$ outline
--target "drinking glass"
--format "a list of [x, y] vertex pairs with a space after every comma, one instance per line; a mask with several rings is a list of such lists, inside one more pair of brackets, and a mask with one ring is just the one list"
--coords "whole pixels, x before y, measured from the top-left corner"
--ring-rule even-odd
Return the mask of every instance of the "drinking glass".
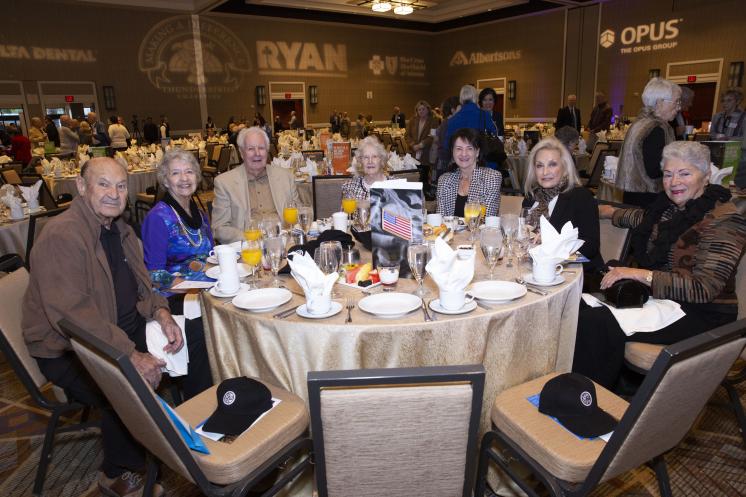
[[276, 215], [272, 215], [262, 219], [258, 224], [258, 226], [261, 232], [263, 237], [279, 236], [282, 231], [282, 223]]
[[[315, 251], [314, 256], [314, 260], [321, 271], [326, 275], [334, 273], [338, 273], [339, 266], [341, 260], [338, 256], [337, 250], [333, 245], [322, 243]], [[332, 291], [331, 298], [339, 298], [339, 295]]]
[[[337, 272], [341, 268], [343, 257], [343, 249], [342, 245], [340, 241], [325, 241], [320, 244], [320, 248], [322, 246], [329, 249], [329, 250], [333, 250], [336, 256], [337, 264]], [[334, 290], [332, 292], [332, 298], [339, 298], [342, 296]]]
[[285, 206], [283, 210], [283, 219], [290, 229], [298, 222], [298, 208], [294, 201], [289, 201]]
[[283, 237], [279, 236], [266, 238], [264, 241], [265, 248], [269, 259], [271, 271], [273, 275], [273, 279], [269, 286], [279, 288], [284, 286], [278, 276], [279, 270], [287, 256], [286, 249]]
[[483, 255], [489, 267], [489, 280], [493, 280], [494, 269], [498, 261], [500, 252], [503, 245], [503, 237], [500, 228], [490, 227], [482, 227], [480, 231], [480, 247]]
[[262, 251], [260, 242], [256, 240], [243, 240], [241, 246], [241, 260], [252, 268], [251, 278], [248, 284], [250, 289], [257, 289], [258, 287], [256, 280], [256, 270], [262, 259]]
[[477, 228], [479, 224], [481, 213], [481, 205], [476, 202], [470, 202], [465, 204], [464, 211], [464, 219], [469, 228], [470, 232], [470, 241], [472, 244], [475, 242], [477, 235]]
[[258, 223], [255, 220], [251, 219], [245, 222], [244, 229], [244, 238], [249, 241], [255, 241], [259, 240], [262, 236], [262, 232], [259, 227]]
[[388, 292], [395, 291], [399, 276], [400, 265], [397, 263], [379, 261], [377, 265], [377, 269], [382, 286], [384, 292]]
[[501, 218], [501, 228], [504, 234], [507, 251], [507, 256], [508, 260], [507, 267], [512, 268], [513, 246], [519, 226], [519, 217], [515, 214], [504, 214]]
[[356, 201], [356, 226], [359, 231], [366, 231], [370, 230], [370, 218], [371, 214], [370, 205], [370, 201], [362, 199]]
[[304, 233], [307, 235], [310, 229], [313, 222], [313, 209], [310, 207], [304, 206], [298, 208], [298, 221]]
[[349, 195], [345, 195], [342, 200], [342, 206], [341, 204], [342, 209], [348, 216], [348, 222], [351, 217], [351, 215], [355, 212], [357, 204], [357, 199]]
[[425, 267], [428, 261], [430, 249], [427, 243], [410, 243], [407, 252], [408, 263], [411, 271], [418, 284], [417, 290], [414, 293], [422, 298], [430, 293], [424, 288], [423, 283], [426, 274]]

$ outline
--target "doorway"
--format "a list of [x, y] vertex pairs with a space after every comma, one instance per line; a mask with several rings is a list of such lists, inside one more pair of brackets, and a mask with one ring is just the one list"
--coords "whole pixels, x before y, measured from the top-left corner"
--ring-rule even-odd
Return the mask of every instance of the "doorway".
[[291, 113], [295, 111], [296, 121], [293, 127], [296, 129], [304, 129], [303, 99], [280, 99], [278, 100], [272, 99], [272, 116], [279, 116], [284, 129], [291, 129], [290, 120], [291, 122]]
[[689, 88], [694, 92], [694, 98], [693, 103], [689, 111], [689, 120], [695, 128], [700, 128], [703, 121], [710, 121], [712, 117], [713, 102], [718, 102], [717, 87], [717, 83], [713, 82], [707, 82], [703, 83], [679, 84]]

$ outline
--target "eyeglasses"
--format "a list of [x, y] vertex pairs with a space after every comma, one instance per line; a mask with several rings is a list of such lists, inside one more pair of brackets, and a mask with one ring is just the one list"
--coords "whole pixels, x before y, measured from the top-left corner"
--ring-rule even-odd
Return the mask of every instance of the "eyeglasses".
[[665, 98], [661, 100], [671, 103], [674, 103], [677, 107], [681, 106], [682, 102], [681, 98], [679, 98], [675, 100], [669, 99], [665, 99]]
[[379, 156], [375, 155], [373, 156], [361, 156], [360, 158], [361, 162], [374, 162], [379, 159]]

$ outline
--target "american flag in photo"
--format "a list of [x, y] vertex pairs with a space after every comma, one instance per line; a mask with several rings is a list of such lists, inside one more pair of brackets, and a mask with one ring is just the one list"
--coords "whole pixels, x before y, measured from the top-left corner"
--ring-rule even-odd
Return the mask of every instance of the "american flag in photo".
[[396, 215], [384, 210], [383, 209], [382, 224], [382, 230], [409, 241], [412, 237], [412, 227], [411, 220], [408, 218]]

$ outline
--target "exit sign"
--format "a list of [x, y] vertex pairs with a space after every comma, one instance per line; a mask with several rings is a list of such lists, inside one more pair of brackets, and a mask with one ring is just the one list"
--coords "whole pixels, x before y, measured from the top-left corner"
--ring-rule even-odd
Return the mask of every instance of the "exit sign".
[[691, 75], [687, 77], [687, 83], [695, 83], [697, 79], [698, 78], [694, 75]]
[[65, 98], [65, 102], [70, 103], [74, 102], [74, 96], [70, 95], [63, 97]]

